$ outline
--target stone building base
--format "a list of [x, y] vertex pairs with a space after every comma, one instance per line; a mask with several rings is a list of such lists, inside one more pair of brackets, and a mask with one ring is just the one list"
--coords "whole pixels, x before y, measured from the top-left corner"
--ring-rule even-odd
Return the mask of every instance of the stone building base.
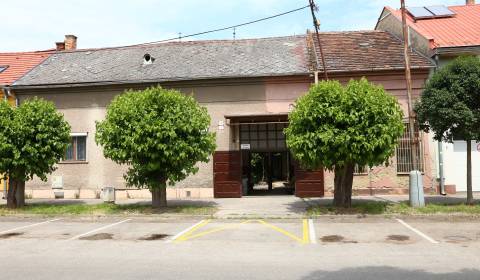
[[[25, 194], [27, 199], [55, 199], [55, 192], [63, 192], [63, 199], [101, 199], [101, 190], [94, 189], [64, 190], [55, 191], [52, 189], [26, 189]], [[200, 198], [213, 198], [213, 188], [167, 188], [167, 199], [177, 199]], [[122, 190], [115, 190], [116, 200], [139, 199], [151, 199], [151, 192], [147, 189], [120, 189]]]

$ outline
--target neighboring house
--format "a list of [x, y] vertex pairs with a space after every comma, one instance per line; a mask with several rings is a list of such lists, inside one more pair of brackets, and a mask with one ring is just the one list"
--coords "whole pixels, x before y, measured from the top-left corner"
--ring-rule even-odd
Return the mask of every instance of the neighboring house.
[[[465, 5], [455, 6], [409, 7], [407, 21], [409, 33], [409, 45], [414, 49], [421, 52], [430, 57], [435, 61], [437, 67], [441, 67], [453, 59], [461, 55], [480, 55], [480, 4], [475, 4], [475, 0], [467, 0]], [[466, 191], [466, 141], [455, 141], [451, 143], [434, 144], [437, 153], [443, 153], [443, 163], [437, 162], [438, 178], [440, 178], [440, 170], [443, 165], [444, 175], [444, 181], [448, 191], [454, 191], [456, 185], [456, 191]], [[402, 39], [401, 26], [401, 11], [385, 7], [378, 21], [376, 29], [390, 32], [396, 36]], [[473, 191], [480, 191], [480, 172], [475, 171], [480, 169], [480, 143], [473, 145], [472, 161], [473, 178]]]
[[[46, 59], [53, 53], [56, 51], [61, 51], [67, 49], [74, 49], [77, 47], [71, 44], [71, 39], [75, 37], [72, 35], [67, 35], [65, 41], [56, 43], [56, 49], [28, 52], [16, 52], [0, 53], [0, 98], [7, 100], [12, 106], [16, 105], [17, 100], [14, 94], [10, 89], [11, 85], [18, 79], [23, 76]], [[7, 187], [7, 183], [2, 180], [0, 183], [0, 190], [4, 197]]]
[[[64, 159], [46, 183], [37, 179], [27, 183], [27, 190], [35, 197], [53, 197], [52, 187], [63, 188], [65, 197], [96, 197], [104, 186], [115, 186], [119, 196], [136, 198], [150, 196], [147, 190], [128, 189], [122, 176], [126, 168], [104, 158], [100, 147], [94, 143], [95, 122], [104, 118], [107, 106], [113, 98], [128, 89], [142, 89], [154, 85], [177, 89], [187, 94], [192, 94], [201, 105], [207, 108], [212, 120], [210, 129], [217, 134], [217, 150], [209, 163], [199, 165], [199, 172], [167, 190], [168, 197], [242, 197], [242, 178], [250, 178], [251, 163], [250, 159], [253, 152], [262, 153], [268, 159], [270, 176], [282, 181], [295, 180], [297, 196], [322, 196], [333, 189], [333, 176], [329, 172], [299, 169], [287, 150], [283, 129], [288, 123], [288, 114], [297, 98], [307, 92], [316, 75], [323, 77], [319, 61], [318, 46], [310, 33], [305, 35], [256, 39], [177, 42], [126, 47], [78, 50], [56, 53], [13, 84], [12, 89], [21, 102], [30, 97], [37, 96], [53, 101], [72, 127], [72, 143]], [[405, 110], [406, 96], [402, 43], [388, 32], [376, 31], [320, 33], [330, 78], [345, 81], [366, 77], [373, 82], [384, 86], [387, 91], [398, 98]], [[406, 193], [408, 186], [408, 172], [410, 168], [410, 156], [403, 137], [390, 165], [369, 170], [358, 168], [354, 181], [355, 193]], [[421, 91], [433, 64], [427, 57], [411, 51], [414, 92], [417, 96]], [[427, 141], [422, 141], [421, 161], [425, 174], [425, 187], [432, 185], [431, 160]]]

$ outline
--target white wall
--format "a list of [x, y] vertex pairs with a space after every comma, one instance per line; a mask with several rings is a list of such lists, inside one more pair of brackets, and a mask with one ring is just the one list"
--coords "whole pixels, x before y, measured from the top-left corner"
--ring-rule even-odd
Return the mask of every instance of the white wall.
[[[456, 185], [456, 191], [466, 191], [466, 166], [467, 162], [466, 160], [467, 150], [465, 141], [454, 141], [454, 143], [443, 143], [444, 161], [445, 184], [449, 185], [452, 184]], [[473, 191], [480, 191], [480, 142], [472, 142], [472, 179]]]

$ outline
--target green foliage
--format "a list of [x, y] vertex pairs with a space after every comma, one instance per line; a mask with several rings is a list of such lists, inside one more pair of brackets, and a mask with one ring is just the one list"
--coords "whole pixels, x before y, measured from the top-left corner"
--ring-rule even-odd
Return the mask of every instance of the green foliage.
[[120, 164], [127, 164], [129, 168], [125, 176], [128, 184], [132, 186], [143, 187], [152, 189], [166, 187], [165, 183], [167, 179], [171, 185], [198, 171], [196, 162], [208, 162], [210, 156], [215, 149], [215, 134], [208, 131], [210, 124], [210, 118], [206, 109], [202, 107], [190, 96], [186, 96], [175, 90], [167, 90], [160, 87], [153, 87], [140, 91], [131, 90], [115, 98], [107, 109], [106, 120], [97, 123], [96, 142], [104, 147], [104, 156]]
[[311, 87], [308, 93], [297, 100], [295, 108], [289, 115], [289, 126], [285, 131], [289, 148], [302, 165], [313, 169], [322, 166], [330, 170], [336, 167], [342, 167], [349, 163], [355, 163], [361, 166], [373, 166], [385, 163], [394, 152], [398, 139], [403, 134], [402, 111], [395, 98], [387, 93], [382, 87], [371, 84], [364, 78], [358, 81], [352, 79], [346, 86], [342, 86], [338, 81], [323, 81]]
[[436, 72], [428, 82], [422, 94], [420, 101], [416, 104], [415, 109], [417, 116], [423, 130], [428, 131], [433, 130], [435, 140], [453, 141], [453, 138], [475, 140], [480, 140], [480, 58], [476, 57], [460, 57]]
[[43, 180], [47, 180], [46, 175], [55, 170], [55, 164], [59, 162], [63, 156], [70, 140], [70, 127], [61, 114], [57, 112], [53, 103], [41, 99], [35, 98], [22, 103], [18, 108], [12, 108], [4, 101], [0, 103], [0, 173], [5, 174], [12, 178], [23, 181], [31, 179], [36, 176]]
[[251, 158], [250, 160], [253, 183], [256, 184], [264, 180], [265, 174], [264, 157], [265, 156], [259, 153], [251, 153]]
[[90, 215], [94, 216], [105, 215], [143, 215], [168, 213], [192, 215], [212, 215], [217, 211], [216, 207], [208, 205], [182, 205], [159, 209], [154, 208], [150, 205], [138, 204], [108, 204], [104, 203], [100, 204], [47, 204], [39, 203], [37, 204], [31, 204], [27, 205], [23, 208], [11, 210], [4, 206], [0, 206], [0, 216], [7, 216], [19, 214], [23, 215], [27, 214], [32, 215], [46, 215], [50, 216], [69, 215]]

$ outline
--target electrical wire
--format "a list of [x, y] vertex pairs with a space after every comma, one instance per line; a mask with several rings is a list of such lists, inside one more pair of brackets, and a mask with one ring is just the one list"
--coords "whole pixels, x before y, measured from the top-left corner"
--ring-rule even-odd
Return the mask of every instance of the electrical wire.
[[180, 35], [177, 37], [161, 40], [131, 45], [129, 46], [138, 46], [154, 44], [172, 41], [201, 35], [217, 32], [227, 30], [244, 26], [252, 24], [282, 16], [292, 13], [300, 11], [310, 7], [310, 5], [307, 5], [302, 7], [291, 10], [270, 16], [255, 20], [235, 25], [215, 29], [196, 33], [190, 34], [183, 36]]

